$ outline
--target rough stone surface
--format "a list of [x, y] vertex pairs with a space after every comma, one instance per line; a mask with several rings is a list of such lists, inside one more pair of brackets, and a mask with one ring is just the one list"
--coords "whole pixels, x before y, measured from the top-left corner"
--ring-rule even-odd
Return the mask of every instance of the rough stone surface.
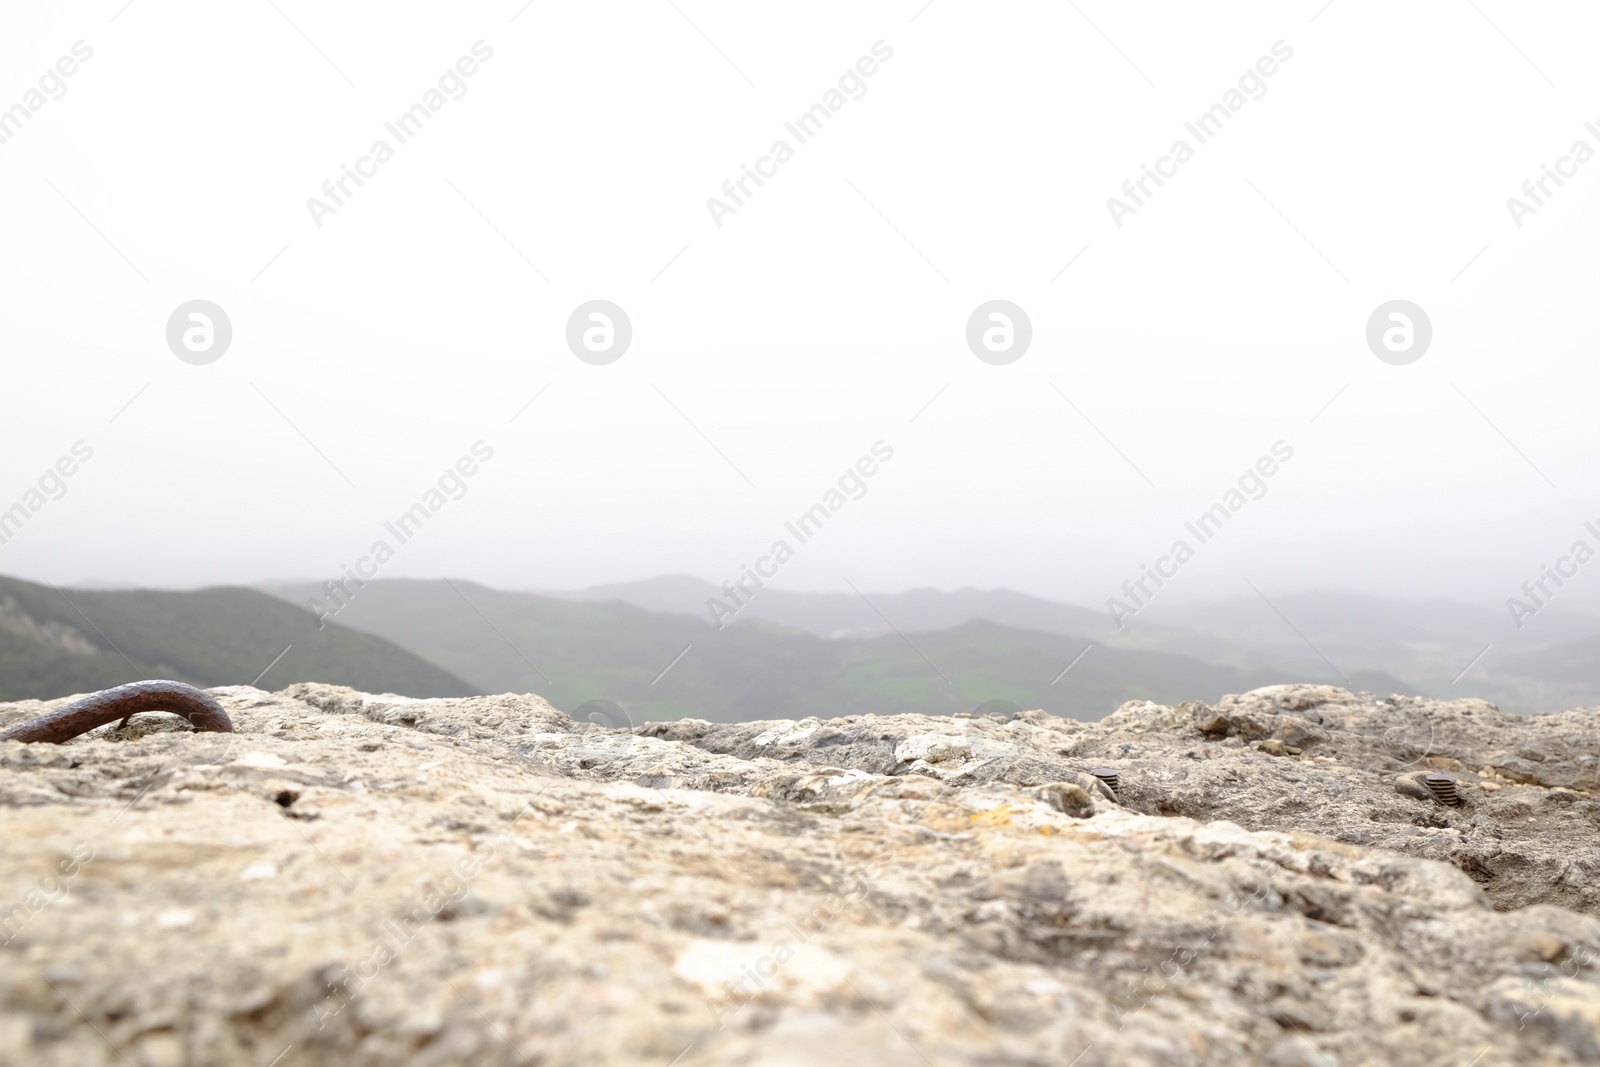
[[[1593, 888], [1598, 712], [1515, 718], [1481, 702], [1374, 697], [1321, 686], [1277, 686], [1207, 705], [1129, 704], [1097, 724], [1044, 716], [900, 717], [715, 724], [689, 720], [624, 731], [574, 721], [533, 695], [419, 701], [304, 683], [273, 694], [242, 686], [213, 690], [237, 723], [234, 736], [192, 734], [170, 717], [148, 716], [60, 746], [0, 744], [0, 1064], [186, 1066], [355, 1064], [946, 1065], [1600, 1063], [1600, 899]], [[1441, 805], [1420, 778], [1431, 771], [1457, 778], [1460, 807]], [[0, 729], [57, 707], [60, 701], [0, 705]], [[1099, 766], [1119, 773], [1116, 790], [1086, 772]]]

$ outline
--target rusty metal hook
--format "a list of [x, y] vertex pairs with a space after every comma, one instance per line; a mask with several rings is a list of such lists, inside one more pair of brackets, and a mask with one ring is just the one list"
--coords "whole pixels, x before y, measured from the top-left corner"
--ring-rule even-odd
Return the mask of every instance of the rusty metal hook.
[[124, 726], [133, 715], [143, 712], [166, 711], [185, 717], [196, 730], [206, 732], [233, 732], [233, 724], [222, 706], [209, 694], [191, 685], [170, 680], [153, 680], [132, 683], [99, 692], [74, 702], [54, 712], [14, 727], [0, 734], [0, 741], [60, 743], [121, 718]]

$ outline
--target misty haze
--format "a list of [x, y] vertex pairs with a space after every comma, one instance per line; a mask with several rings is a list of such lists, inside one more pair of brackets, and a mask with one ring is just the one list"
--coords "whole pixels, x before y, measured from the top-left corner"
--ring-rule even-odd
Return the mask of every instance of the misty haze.
[[0, 304], [0, 1064], [310, 1067], [338, 1064], [1181, 1064], [1600, 1063], [1600, 432], [1593, 230], [1600, 225], [1600, 78], [1586, 50], [1600, 20], [1584, 5], [1310, 0], [1303, 5], [832, 3], [762, 9], [714, 0], [471, 0], [459, 6], [114, 0], [67, 6], [21, 0], [0, 16], [0, 186], [8, 193]]

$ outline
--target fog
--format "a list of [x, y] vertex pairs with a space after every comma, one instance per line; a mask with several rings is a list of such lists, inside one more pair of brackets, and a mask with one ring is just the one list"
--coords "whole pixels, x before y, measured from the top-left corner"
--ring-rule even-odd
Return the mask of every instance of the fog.
[[[0, 423], [0, 506], [28, 511], [0, 548], [0, 573], [38, 580], [171, 586], [335, 579], [386, 541], [381, 577], [458, 577], [505, 589], [568, 589], [682, 573], [721, 585], [788, 542], [772, 586], [804, 593], [998, 587], [1101, 609], [1184, 539], [1194, 552], [1142, 594], [1151, 612], [1223, 598], [1331, 589], [1405, 601], [1444, 597], [1500, 613], [1600, 519], [1594, 472], [1596, 182], [1591, 10], [1424, 3], [1192, 6], [886, 4], [490, 4], [317, 7], [115, 1], [86, 7], [10, 4], [0, 45], [0, 105], [23, 107], [0, 147], [5, 418]], [[968, 347], [968, 319], [992, 299], [1021, 307], [1032, 329], [1026, 352], [998, 365]], [[168, 345], [168, 319], [195, 299], [223, 309], [232, 338], [213, 362], [187, 363]], [[1368, 319], [1395, 299], [1423, 309], [1432, 339], [1411, 363], [1386, 362], [1368, 345]], [[594, 299], [624, 310], [632, 340], [611, 363], [583, 360], [568, 346], [569, 318]], [[1543, 591], [1570, 611], [1600, 611], [1598, 566]], [[1185, 529], [1233, 489], [1244, 502], [1203, 543]], [[785, 528], [819, 501], [831, 517], [802, 544]], [[401, 542], [386, 527], [421, 502], [429, 518]], [[67, 478], [47, 474], [80, 443], [93, 454]], [[849, 475], [876, 448], [893, 453], [869, 478]], [[1187, 126], [1222, 104], [1203, 142]], [[803, 142], [788, 126], [821, 104]]]
[[1600, 777], [1600, 115], [1600, 5], [1483, 0], [1174, 1], [372, 0], [5, 0], [0, 29], [0, 1063], [613, 1065], [1593, 1063], [1600, 1052]]

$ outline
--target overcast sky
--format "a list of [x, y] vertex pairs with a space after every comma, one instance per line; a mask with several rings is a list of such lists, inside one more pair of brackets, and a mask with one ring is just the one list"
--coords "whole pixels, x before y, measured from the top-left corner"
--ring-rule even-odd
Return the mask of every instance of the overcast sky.
[[[773, 582], [802, 590], [1000, 587], [1098, 606], [1184, 538], [1194, 551], [1160, 593], [1170, 600], [1321, 587], [1502, 602], [1598, 522], [1595, 281], [1600, 162], [1570, 160], [1577, 140], [1600, 152], [1592, 7], [1470, 2], [1189, 4], [873, 2], [754, 5], [695, 0], [314, 5], [303, 1], [15, 3], [0, 14], [0, 109], [17, 105], [0, 151], [3, 415], [0, 419], [0, 509], [22, 504], [28, 518], [0, 548], [0, 572], [61, 583], [91, 578], [172, 586], [334, 576], [386, 540], [385, 576], [453, 576], [511, 588], [567, 588], [674, 573], [732, 578], [782, 537], [796, 550]], [[620, 359], [597, 365], [568, 348], [568, 318], [597, 298], [625, 310], [633, 335]], [[968, 347], [968, 319], [988, 300], [1010, 300], [1032, 323], [1029, 348], [1000, 366]], [[1368, 347], [1368, 318], [1393, 299], [1422, 308], [1433, 340], [1414, 362], [1390, 364]], [[221, 358], [196, 366], [168, 346], [168, 318], [194, 299], [221, 307], [233, 334]], [[805, 545], [784, 530], [882, 440], [894, 453]], [[1294, 453], [1204, 545], [1185, 529], [1281, 441]], [[481, 440], [493, 453], [443, 506], [403, 545], [386, 529]], [[1568, 605], [1600, 604], [1599, 561], [1561, 590]], [[44, 475], [81, 440], [94, 452], [60, 483]], [[820, 103], [829, 117], [804, 143], [786, 126]], [[1570, 172], [1532, 202], [1522, 189], [1548, 166]], [[388, 127], [418, 103], [428, 115], [403, 143]], [[749, 166], [770, 175], [733, 200], [722, 190]], [[1205, 143], [1184, 125], [1222, 104]], [[1145, 165], [1169, 174], [1132, 198]], [[330, 198], [346, 166], [369, 175]]]

